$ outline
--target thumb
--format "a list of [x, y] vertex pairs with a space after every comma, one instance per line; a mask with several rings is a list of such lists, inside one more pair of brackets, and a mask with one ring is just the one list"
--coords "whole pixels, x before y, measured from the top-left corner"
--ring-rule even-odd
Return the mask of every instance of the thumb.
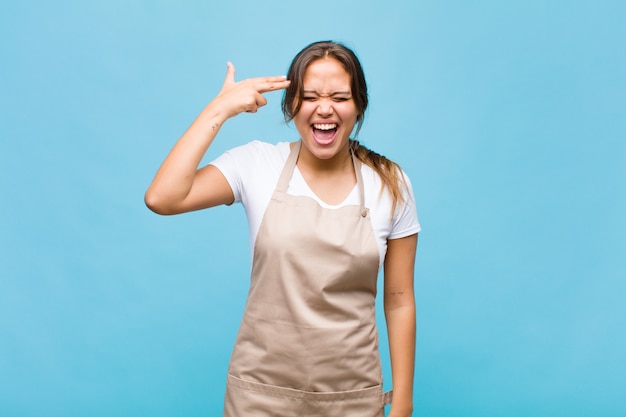
[[224, 85], [233, 84], [235, 83], [235, 68], [233, 64], [229, 61], [228, 63], [227, 61], [227, 70]]

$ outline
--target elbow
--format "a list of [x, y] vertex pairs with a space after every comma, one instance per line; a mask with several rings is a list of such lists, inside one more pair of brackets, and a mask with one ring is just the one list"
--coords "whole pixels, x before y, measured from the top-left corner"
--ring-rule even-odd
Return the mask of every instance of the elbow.
[[144, 202], [148, 209], [157, 214], [162, 215], [170, 215], [174, 213], [157, 194], [149, 189], [144, 196]]

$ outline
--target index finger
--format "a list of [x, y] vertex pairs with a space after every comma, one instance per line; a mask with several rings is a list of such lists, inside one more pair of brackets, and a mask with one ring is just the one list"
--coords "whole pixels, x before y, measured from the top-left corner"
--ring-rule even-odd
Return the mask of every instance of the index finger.
[[273, 91], [284, 89], [290, 85], [291, 81], [287, 80], [283, 77], [279, 77], [279, 79], [274, 81], [262, 81], [257, 84], [257, 92], [262, 93]]
[[278, 76], [270, 76], [256, 77], [249, 79], [255, 82], [279, 82], [287, 80], [287, 77], [284, 75], [280, 75]]

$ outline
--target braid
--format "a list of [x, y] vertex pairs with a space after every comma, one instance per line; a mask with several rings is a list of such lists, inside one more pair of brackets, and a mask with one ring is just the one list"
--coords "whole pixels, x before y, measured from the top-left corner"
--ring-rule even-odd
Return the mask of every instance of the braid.
[[404, 202], [401, 189], [401, 185], [403, 181], [400, 174], [401, 171], [399, 165], [394, 162], [362, 145], [356, 140], [350, 140], [350, 149], [358, 160], [372, 168], [382, 179], [382, 183], [380, 193], [382, 193], [385, 186], [389, 191], [392, 198], [392, 205], [391, 214], [393, 215], [396, 207], [399, 202]]

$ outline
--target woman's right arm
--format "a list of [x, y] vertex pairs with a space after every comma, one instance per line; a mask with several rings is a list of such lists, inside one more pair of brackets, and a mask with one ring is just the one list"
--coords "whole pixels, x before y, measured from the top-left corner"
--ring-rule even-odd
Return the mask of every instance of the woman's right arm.
[[157, 172], [145, 195], [145, 203], [154, 212], [165, 215], [177, 214], [234, 202], [234, 198], [232, 190], [222, 173], [211, 164], [199, 169], [199, 164], [225, 121], [243, 112], [255, 112], [267, 103], [262, 93], [283, 89], [289, 85], [289, 81], [283, 76], [254, 78], [235, 82], [235, 67], [229, 62], [226, 76], [222, 89], [215, 99], [210, 102], [174, 146]]

